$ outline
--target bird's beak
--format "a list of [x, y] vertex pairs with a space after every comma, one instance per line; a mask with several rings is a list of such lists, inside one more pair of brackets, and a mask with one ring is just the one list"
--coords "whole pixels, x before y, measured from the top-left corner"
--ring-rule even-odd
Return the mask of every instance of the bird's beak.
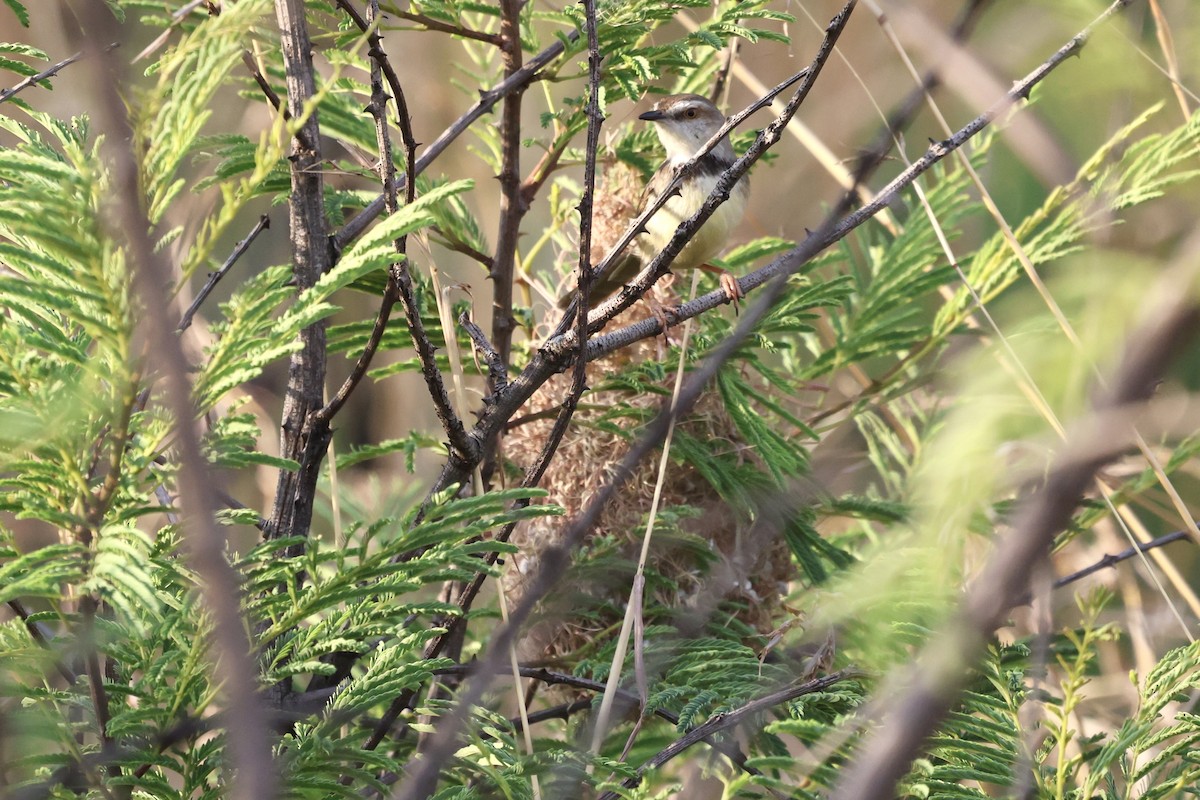
[[667, 115], [663, 112], [657, 109], [652, 109], [639, 115], [639, 120], [652, 121], [656, 121], [665, 118]]

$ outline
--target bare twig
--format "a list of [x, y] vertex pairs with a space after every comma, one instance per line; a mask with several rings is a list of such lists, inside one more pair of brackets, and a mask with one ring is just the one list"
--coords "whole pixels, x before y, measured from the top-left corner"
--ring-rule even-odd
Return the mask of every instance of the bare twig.
[[[387, 115], [388, 94], [384, 91], [381, 64], [383, 57], [377, 28], [378, 2], [368, 3], [368, 19], [364, 19], [348, 0], [339, 0], [338, 4], [368, 37], [372, 58], [370, 75], [371, 87], [371, 99], [366, 109], [375, 122], [378, 157], [376, 164], [385, 195], [385, 204], [388, 215], [396, 212], [397, 206], [396, 194], [392, 189], [395, 171]], [[362, 352], [347, 377], [327, 404], [315, 414], [315, 420], [327, 425], [344, 405], [352, 392], [366, 374], [387, 328], [392, 308], [399, 297], [399, 290], [389, 271], [389, 277], [374, 325]], [[397, 253], [404, 254], [404, 240], [396, 242]], [[411, 137], [411, 128], [406, 117], [402, 124]]]
[[492, 268], [493, 260], [491, 256], [478, 250], [465, 242], [448, 236], [446, 232], [435, 226], [430, 229], [440, 237], [439, 242], [448, 249], [465, 255], [479, 263], [490, 272]]
[[[821, 691], [846, 680], [862, 677], [863, 673], [853, 669], [844, 669], [826, 676], [773, 692], [731, 711], [715, 715], [654, 755], [638, 768], [637, 776], [626, 779], [622, 784], [625, 788], [633, 788], [639, 785], [645, 773], [666, 763], [698, 742], [707, 740], [715, 734], [739, 725], [749, 717], [791, 701], [799, 697]], [[616, 800], [620, 795], [615, 792], [607, 792], [600, 795], [596, 800]]]
[[499, 35], [467, 28], [459, 25], [455, 25], [418, 13], [410, 11], [403, 11], [392, 3], [382, 7], [387, 13], [402, 19], [422, 25], [426, 29], [450, 34], [487, 43], [499, 47], [502, 39]]
[[[587, 315], [590, 305], [590, 288], [593, 282], [591, 259], [591, 247], [596, 165], [600, 129], [604, 119], [599, 106], [601, 54], [599, 48], [596, 27], [595, 0], [583, 0], [587, 32], [589, 76], [589, 97], [586, 109], [588, 120], [586, 143], [583, 193], [579, 207], [580, 214], [576, 306], [580, 310], [576, 332], [579, 341], [586, 342], [588, 334]], [[566, 431], [579, 401], [586, 388], [586, 359], [577, 359], [569, 393], [536, 462], [527, 472], [524, 485], [531, 488], [539, 483]]]
[[214, 662], [221, 665], [220, 685], [229, 716], [225, 751], [230, 763], [230, 796], [238, 800], [261, 800], [274, 796], [275, 779], [269, 734], [255, 686], [256, 668], [239, 609], [240, 586], [237, 577], [225, 559], [225, 538], [214, 517], [216, 500], [192, 420], [195, 414], [183, 351], [169, 316], [169, 303], [165, 289], [171, 282], [170, 271], [149, 238], [150, 224], [137, 199], [141, 196], [138, 165], [130, 145], [135, 139], [124, 112], [125, 105], [118, 93], [120, 66], [107, 51], [100, 52], [91, 42], [115, 39], [118, 33], [113, 18], [102, 5], [90, 5], [80, 12], [87, 15], [88, 39], [80, 44], [103, 66], [93, 73], [93, 115], [103, 130], [112, 167], [114, 220], [129, 251], [128, 260], [142, 301], [145, 330], [158, 358], [170, 411], [176, 422], [175, 446], [180, 457], [179, 477], [184, 536], [192, 567], [198, 572], [200, 593], [211, 615]]
[[737, 58], [741, 38], [731, 38], [727, 46], [724, 59], [713, 79], [709, 95], [710, 101], [719, 105], [725, 92], [729, 75], [734, 63]]
[[291, 116], [289, 111], [282, 107], [282, 100], [261, 71], [252, 54], [249, 50], [242, 50], [242, 60], [258, 86], [260, 90], [274, 109], [283, 113], [286, 119], [290, 120]]
[[262, 214], [257, 223], [245, 237], [237, 243], [234, 249], [219, 270], [210, 274], [208, 279], [181, 318], [176, 330], [182, 332], [191, 326], [194, 316], [217, 284], [229, 271], [249, 248], [257, 236], [265, 229], [269, 228], [270, 220], [268, 215]]
[[1181, 540], [1189, 540], [1191, 536], [1190, 531], [1180, 530], [1140, 543], [1135, 547], [1128, 548], [1116, 554], [1110, 554], [1106, 555], [1093, 564], [1057, 579], [1053, 583], [1053, 588], [1058, 589], [1075, 582], [1102, 570], [1134, 557], [1140, 553], [1144, 553]]
[[[84, 55], [81, 50], [60, 61], [48, 68], [34, 75], [26, 77], [13, 86], [0, 92], [0, 103], [5, 102], [27, 88], [55, 75], [61, 70], [77, 61]], [[111, 44], [110, 49], [118, 45]]]
[[[556, 41], [530, 60], [519, 70], [490, 89], [480, 93], [479, 100], [452, 124], [428, 146], [411, 171], [412, 175], [420, 175], [454, 141], [480, 117], [492, 109], [495, 104], [512, 92], [521, 90], [537, 78], [542, 70], [565, 52], [566, 43], [574, 43], [579, 37], [579, 31], [572, 31], [562, 39]], [[334, 238], [335, 249], [340, 252], [351, 242], [363, 233], [384, 209], [384, 197], [382, 193], [349, 222]], [[409, 178], [408, 174], [396, 178], [397, 189], [402, 188]]]
[[[206, 0], [191, 0], [182, 7], [173, 12], [171, 22], [164, 31], [132, 59], [132, 63], [136, 63], [152, 54], [166, 42], [175, 28], [198, 7], [206, 2]], [[208, 11], [211, 16], [214, 8], [210, 5]]]

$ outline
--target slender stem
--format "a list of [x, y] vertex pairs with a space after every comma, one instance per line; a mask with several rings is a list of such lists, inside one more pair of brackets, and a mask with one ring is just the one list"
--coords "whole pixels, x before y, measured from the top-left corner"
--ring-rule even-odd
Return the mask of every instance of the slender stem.
[[244, 254], [253, 242], [262, 231], [269, 228], [270, 220], [268, 215], [262, 214], [257, 223], [245, 237], [237, 243], [234, 249], [219, 270], [209, 275], [208, 279], [182, 317], [176, 330], [181, 333], [191, 325], [194, 316], [216, 286]]
[[0, 92], [0, 104], [7, 101], [27, 88], [56, 75], [61, 70], [79, 60], [83, 55], [82, 50], [60, 61], [48, 68], [34, 75], [26, 77], [10, 88]]
[[501, 45], [501, 37], [495, 34], [470, 29], [460, 25], [455, 25], [415, 12], [401, 10], [392, 3], [384, 7], [387, 13], [402, 19], [419, 24], [428, 30], [441, 32], [483, 42], [497, 46]]
[[[100, 737], [104, 750], [108, 750], [114, 745], [109, 730], [110, 713], [100, 653], [98, 649], [95, 634], [95, 618], [97, 607], [96, 599], [90, 595], [85, 595], [81, 600], [80, 609], [82, 617], [82, 632], [83, 644], [86, 649], [85, 664], [89, 689]], [[109, 762], [105, 768], [109, 777], [119, 777], [121, 773], [119, 765]]]
[[1106, 555], [1093, 564], [1057, 579], [1053, 582], [1053, 589], [1061, 588], [1084, 578], [1104, 569], [1112, 567], [1141, 553], [1147, 552], [1181, 540], [1189, 540], [1191, 536], [1190, 532], [1186, 530], [1180, 530], [1140, 543], [1135, 547], [1128, 548], [1116, 554]]
[[470, 319], [465, 311], [460, 315], [459, 322], [471, 339], [477, 351], [482, 355], [489, 370], [489, 382], [497, 387], [500, 392], [507, 386], [508, 380], [507, 367], [501, 359], [498, 352], [487, 339], [482, 329]]

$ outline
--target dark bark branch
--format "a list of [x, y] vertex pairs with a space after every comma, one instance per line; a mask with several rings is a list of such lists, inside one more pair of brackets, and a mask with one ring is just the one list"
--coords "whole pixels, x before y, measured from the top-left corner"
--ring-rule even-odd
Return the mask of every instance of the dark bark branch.
[[[375, 123], [378, 156], [377, 165], [381, 184], [384, 188], [386, 212], [392, 215], [397, 209], [396, 193], [392, 189], [395, 172], [387, 113], [388, 96], [384, 90], [381, 63], [385, 58], [375, 22], [378, 17], [378, 0], [368, 3], [368, 19], [364, 19], [348, 0], [338, 0], [338, 4], [367, 36], [372, 60], [370, 75], [372, 94], [366, 110], [372, 117]], [[314, 417], [314, 422], [328, 426], [366, 374], [387, 328], [392, 310], [399, 297], [399, 289], [389, 270], [389, 276], [370, 336], [350, 373], [331, 399]], [[396, 242], [396, 250], [403, 256], [406, 242], [402, 239]], [[405, 117], [401, 124], [409, 132], [408, 139], [412, 139], [410, 121]], [[410, 163], [416, 142], [408, 150]]]
[[[276, 0], [276, 13], [280, 29], [288, 94], [286, 106], [292, 120], [303, 120], [294, 137], [290, 156], [291, 190], [288, 204], [293, 273], [299, 292], [311, 288], [333, 265], [324, 210], [324, 194], [317, 110], [305, 110], [316, 91], [312, 49], [302, 0]], [[330, 436], [329, 430], [309, 426], [310, 414], [322, 407], [326, 366], [326, 324], [323, 320], [304, 329], [300, 335], [302, 347], [290, 360], [288, 383], [282, 415], [280, 454], [299, 463], [298, 471], [281, 470], [267, 536], [272, 537], [308, 536], [317, 481]], [[288, 547], [288, 555], [297, 556], [303, 547]]]
[[[492, 341], [503, 362], [507, 365], [510, 355], [512, 336], [516, 323], [513, 313], [513, 273], [521, 222], [528, 207], [522, 194], [520, 173], [522, 88], [509, 93], [503, 100], [499, 129], [501, 156], [501, 167], [498, 177], [501, 194], [497, 238], [490, 277], [493, 293]], [[506, 79], [510, 79], [522, 68], [521, 15], [525, 0], [499, 0], [500, 14], [500, 51]]]
[[[586, 111], [588, 118], [583, 193], [579, 207], [580, 217], [580, 235], [578, 257], [576, 307], [580, 310], [576, 332], [578, 340], [586, 343], [588, 335], [587, 316], [590, 305], [590, 290], [593, 280], [591, 261], [591, 247], [596, 165], [600, 131], [604, 118], [599, 106], [601, 55], [598, 44], [595, 0], [583, 0], [588, 43], [589, 95]], [[559, 446], [581, 397], [586, 389], [586, 359], [576, 359], [572, 383], [567, 397], [536, 462], [528, 469], [523, 485], [529, 488], [535, 487], [540, 481]]]
[[1163, 535], [1143, 543], [1138, 543], [1136, 547], [1131, 547], [1116, 554], [1106, 555], [1095, 563], [1077, 571], [1057, 579], [1053, 583], [1053, 588], [1058, 589], [1084, 578], [1104, 569], [1109, 568], [1140, 553], [1144, 553], [1177, 541], [1190, 540], [1191, 536], [1190, 531], [1182, 530]]
[[262, 214], [257, 223], [245, 237], [237, 243], [234, 249], [219, 270], [210, 274], [208, 279], [183, 315], [176, 329], [177, 333], [181, 333], [191, 325], [194, 316], [212, 291], [247, 250], [260, 233], [265, 229], [269, 228], [270, 222], [268, 215]]
[[526, 204], [531, 204], [538, 191], [557, 167], [563, 154], [569, 146], [572, 136], [565, 130], [546, 152], [542, 156], [521, 185], [521, 194]]
[[[270, 83], [262, 73], [257, 64], [252, 53], [248, 50], [244, 50], [242, 54], [242, 60], [264, 96], [275, 110], [281, 113], [286, 121], [292, 120], [292, 114], [288, 107], [284, 107], [283, 102]], [[294, 135], [304, 147], [311, 147], [308, 130], [303, 128], [296, 131]]]

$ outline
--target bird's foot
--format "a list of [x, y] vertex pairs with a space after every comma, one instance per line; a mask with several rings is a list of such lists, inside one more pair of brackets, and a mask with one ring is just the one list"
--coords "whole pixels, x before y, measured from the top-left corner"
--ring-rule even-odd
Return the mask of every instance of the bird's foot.
[[673, 324], [672, 319], [678, 320], [678, 306], [665, 305], [647, 294], [642, 299], [653, 316], [660, 324], [664, 342], [669, 346], [669, 327]]
[[739, 301], [744, 295], [737, 281], [736, 277], [727, 271], [721, 271], [719, 275], [719, 282], [727, 297], [734, 307], [735, 315], [739, 312]]

